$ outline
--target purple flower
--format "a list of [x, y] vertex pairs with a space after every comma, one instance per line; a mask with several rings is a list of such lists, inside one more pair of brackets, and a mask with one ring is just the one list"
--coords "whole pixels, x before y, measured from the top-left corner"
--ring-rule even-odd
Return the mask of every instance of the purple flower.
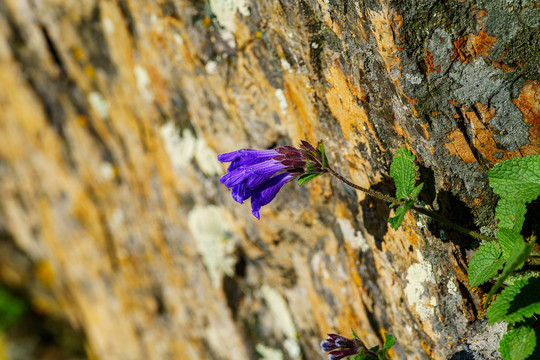
[[322, 341], [320, 345], [322, 350], [329, 353], [329, 360], [339, 360], [349, 356], [357, 355], [360, 349], [363, 345], [361, 341], [358, 338], [350, 339], [338, 334], [328, 334], [328, 338]]
[[306, 181], [325, 172], [326, 158], [321, 144], [318, 150], [306, 141], [302, 141], [298, 149], [291, 146], [285, 146], [270, 150], [261, 150], [243, 149], [218, 155], [218, 160], [222, 162], [230, 162], [227, 172], [219, 181], [232, 191], [232, 196], [234, 200], [240, 203], [251, 197], [252, 214], [258, 219], [260, 219], [259, 211], [261, 207], [271, 202], [285, 183], [298, 176], [301, 177], [310, 176]]

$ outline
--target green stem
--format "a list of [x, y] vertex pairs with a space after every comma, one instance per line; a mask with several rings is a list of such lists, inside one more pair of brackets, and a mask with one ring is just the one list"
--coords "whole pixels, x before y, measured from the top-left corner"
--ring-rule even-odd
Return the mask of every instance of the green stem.
[[362, 187], [350, 181], [342, 176], [334, 170], [328, 166], [324, 169], [338, 179], [351, 187], [364, 192], [373, 197], [386, 201], [390, 202], [396, 205], [403, 206], [404, 202], [391, 197], [373, 190]]
[[[423, 207], [414, 205], [411, 209], [429, 217], [462, 233], [486, 241], [496, 241], [496, 239], [491, 237], [480, 234], [453, 223], [449, 221], [445, 218], [438, 214]], [[371, 196], [391, 203], [399, 206], [403, 206], [404, 202], [373, 190], [362, 187], [350, 181], [342, 176], [330, 167], [326, 167], [325, 170], [335, 177], [349, 186], [355, 189], [362, 191]]]
[[445, 218], [436, 213], [429, 210], [425, 208], [414, 205], [411, 209], [430, 217], [438, 221], [443, 224], [448, 226], [460, 232], [471, 236], [479, 239], [491, 242], [492, 241], [496, 241], [496, 239], [470, 230], [459, 225], [453, 223], [449, 221]]

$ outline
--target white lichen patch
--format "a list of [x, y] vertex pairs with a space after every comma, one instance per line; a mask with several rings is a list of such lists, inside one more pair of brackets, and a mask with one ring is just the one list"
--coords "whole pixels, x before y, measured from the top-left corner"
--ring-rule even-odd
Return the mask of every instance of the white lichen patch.
[[294, 338], [288, 338], [283, 342], [284, 347], [292, 359], [300, 359], [302, 354], [301, 349], [299, 342], [296, 337]]
[[102, 95], [102, 94], [96, 91], [92, 91], [88, 96], [88, 101], [93, 111], [97, 113], [102, 119], [107, 119], [109, 116], [109, 105]]
[[342, 218], [338, 218], [337, 221], [339, 225], [342, 232], [344, 238], [346, 242], [350, 244], [354, 250], [360, 249], [364, 252], [369, 250], [369, 245], [363, 235], [360, 231], [355, 231], [350, 221]]
[[212, 283], [215, 287], [220, 287], [223, 275], [233, 275], [234, 271], [234, 265], [236, 261], [234, 254], [236, 244], [231, 235], [229, 223], [222, 209], [216, 206], [211, 205], [209, 206], [196, 206], [188, 213], [188, 223], [190, 231], [195, 239], [197, 250], [202, 257], [205, 265], [210, 275]]
[[115, 170], [114, 166], [110, 162], [104, 161], [100, 163], [99, 170], [101, 177], [105, 180], [109, 181], [114, 179], [115, 177]]
[[237, 12], [246, 17], [250, 15], [250, 11], [248, 5], [248, 0], [210, 0], [209, 2], [211, 11], [215, 15], [217, 20], [222, 27], [233, 33], [236, 29], [236, 14]]
[[416, 306], [416, 310], [422, 320], [427, 320], [432, 316], [434, 307], [437, 306], [437, 302], [436, 298], [427, 296], [424, 283], [433, 282], [433, 276], [432, 265], [429, 263], [424, 261], [421, 254], [417, 249], [417, 257], [419, 262], [412, 265], [408, 268], [406, 279], [408, 283], [404, 290], [409, 306]]
[[113, 34], [115, 30], [115, 26], [113, 21], [109, 18], [104, 18], [102, 22], [103, 23], [103, 27], [106, 33], [110, 35], [112, 35]]
[[291, 313], [285, 300], [278, 291], [264, 284], [261, 289], [262, 295], [269, 309], [273, 316], [275, 323], [285, 336], [286, 338], [284, 346], [291, 358], [295, 359], [301, 357], [301, 349], [297, 337], [297, 333]]
[[287, 61], [286, 59], [282, 58], [280, 58], [280, 61], [282, 69], [288, 72], [291, 72], [291, 66]]
[[193, 159], [195, 159], [200, 170], [207, 175], [219, 175], [224, 172], [220, 163], [217, 159], [217, 154], [208, 146], [204, 140], [196, 138], [190, 129], [184, 129], [180, 137], [177, 129], [172, 121], [169, 121], [161, 127], [160, 132], [174, 169], [179, 173], [183, 173], [183, 168], [188, 167]]
[[150, 16], [150, 22], [152, 26], [154, 31], [158, 34], [162, 34], [164, 29], [161, 19], [156, 15], [158, 14], [153, 14], [151, 15]]
[[279, 102], [280, 108], [283, 114], [284, 113], [285, 113], [288, 107], [288, 104], [286, 98], [282, 89], [276, 89], [275, 94]]
[[329, 273], [323, 261], [323, 257], [322, 252], [318, 251], [320, 252], [315, 253], [312, 258], [311, 261], [311, 266], [315, 274], [320, 273], [324, 279], [328, 279], [329, 277]]
[[[243, 348], [238, 335], [233, 333], [237, 330], [229, 317], [221, 312], [226, 309], [222, 306], [226, 304], [220, 304], [216, 310], [213, 310], [219, 312], [213, 316], [212, 320], [210, 320], [204, 330], [204, 338], [211, 350], [216, 354], [236, 354], [233, 358], [246, 359], [247, 355]], [[187, 354], [183, 354], [180, 358], [185, 359], [195, 359], [199, 357], [189, 356]], [[167, 358], [167, 356], [162, 356], [158, 358]]]
[[196, 144], [196, 148], [195, 159], [200, 169], [207, 175], [220, 175], [223, 171], [222, 167], [220, 163], [217, 159], [217, 155], [214, 150], [211, 149], [203, 139], [197, 139]]
[[413, 334], [413, 330], [411, 326], [407, 324], [406, 326], [405, 324], [405, 330], [408, 335], [412, 336]]
[[481, 358], [491, 359], [498, 355], [498, 351], [499, 343], [505, 333], [507, 328], [507, 323], [504, 321], [501, 322], [485, 326], [479, 331], [467, 339], [470, 349], [476, 353], [484, 356]]
[[109, 221], [110, 226], [112, 231], [117, 231], [124, 225], [126, 220], [126, 216], [124, 212], [121, 208], [116, 208], [112, 214], [112, 215]]
[[151, 87], [151, 82], [148, 73], [145, 68], [137, 64], [134, 68], [134, 72], [136, 80], [138, 90], [142, 97], [145, 101], [150, 102], [153, 100], [153, 93]]
[[179, 34], [175, 33], [174, 35], [173, 33], [173, 38], [176, 44], [179, 45], [183, 45], [184, 42], [182, 37]]
[[407, 73], [406, 75], [405, 73], [405, 78], [412, 84], [417, 85], [422, 83], [423, 79], [421, 76], [417, 75], [412, 75], [414, 74]]
[[226, 30], [221, 30], [220, 33], [221, 39], [231, 48], [235, 48], [236, 46], [236, 39], [234, 34], [230, 31]]
[[218, 63], [215, 61], [209, 60], [205, 66], [205, 69], [208, 74], [212, 75], [216, 74]]
[[425, 229], [426, 227], [427, 229], [427, 226], [425, 222], [420, 220], [416, 222], [416, 226], [421, 230]]
[[183, 130], [182, 136], [178, 136], [178, 132], [173, 122], [169, 121], [161, 127], [160, 132], [165, 144], [166, 149], [169, 154], [170, 158], [175, 169], [187, 166], [190, 162], [194, 155], [196, 147], [196, 139], [188, 128]]
[[256, 351], [262, 356], [261, 360], [283, 360], [284, 357], [282, 351], [279, 349], [269, 347], [259, 343], [259, 344], [256, 345]]
[[447, 287], [449, 295], [454, 296], [458, 296], [459, 294], [458, 289], [453, 279], [450, 279], [447, 284]]

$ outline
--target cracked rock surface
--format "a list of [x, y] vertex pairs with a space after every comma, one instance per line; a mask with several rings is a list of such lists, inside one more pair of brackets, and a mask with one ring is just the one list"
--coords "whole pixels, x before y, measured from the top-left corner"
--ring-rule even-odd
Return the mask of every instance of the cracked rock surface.
[[404, 225], [396, 232], [386, 224], [390, 208], [323, 175], [301, 188], [288, 183], [272, 203], [262, 208], [260, 221], [253, 219], [248, 205], [238, 205], [218, 180], [226, 168], [216, 160], [217, 154], [244, 148], [262, 149], [323, 139], [333, 168], [359, 185], [391, 194], [394, 190], [388, 167], [396, 150], [406, 145], [415, 153], [425, 185], [419, 199], [453, 221], [470, 229], [493, 229], [494, 195], [487, 184], [487, 170], [504, 159], [540, 153], [540, 49], [540, 10], [534, 1], [366, 1], [132, 0], [75, 2], [66, 0], [0, 0], [0, 281], [24, 289], [41, 312], [63, 318], [85, 334], [91, 356], [102, 359], [324, 359], [318, 343], [331, 331], [350, 335], [351, 326], [367, 345], [380, 344], [386, 331], [398, 338], [391, 355], [396, 359], [446, 359], [459, 354], [492, 354], [493, 344], [482, 340], [480, 293], [471, 291], [467, 283], [466, 262], [477, 242], [421, 217], [406, 214]]

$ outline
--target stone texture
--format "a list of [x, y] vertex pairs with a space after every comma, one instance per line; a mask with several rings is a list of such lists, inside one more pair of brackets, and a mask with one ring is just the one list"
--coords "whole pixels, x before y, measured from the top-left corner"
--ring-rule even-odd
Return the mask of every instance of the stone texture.
[[0, 0], [0, 194], [0, 278], [6, 283], [28, 289], [36, 309], [65, 318], [86, 335], [91, 356], [107, 359], [277, 359], [324, 358], [317, 345], [327, 332], [349, 333], [352, 326], [367, 344], [379, 344], [385, 330], [399, 339], [391, 355], [397, 359], [445, 359], [457, 351], [490, 352], [470, 329], [482, 312], [479, 297], [467, 287], [465, 254], [473, 241], [409, 213], [404, 226], [395, 232], [385, 223], [390, 211], [383, 202], [372, 200], [327, 177], [319, 177], [303, 188], [288, 184], [255, 221], [247, 206], [236, 204], [218, 180], [225, 168], [216, 161], [216, 154], [244, 147], [261, 148], [324, 139], [333, 168], [360, 185], [387, 192], [394, 190], [388, 174], [393, 152], [405, 144], [417, 155], [427, 187], [421, 199], [453, 220], [467, 227], [490, 227], [495, 198], [487, 185], [487, 169], [500, 160], [539, 152], [539, 5], [529, 0], [509, 5], [507, 1], [312, 1], [182, 0], [136, 1]]

